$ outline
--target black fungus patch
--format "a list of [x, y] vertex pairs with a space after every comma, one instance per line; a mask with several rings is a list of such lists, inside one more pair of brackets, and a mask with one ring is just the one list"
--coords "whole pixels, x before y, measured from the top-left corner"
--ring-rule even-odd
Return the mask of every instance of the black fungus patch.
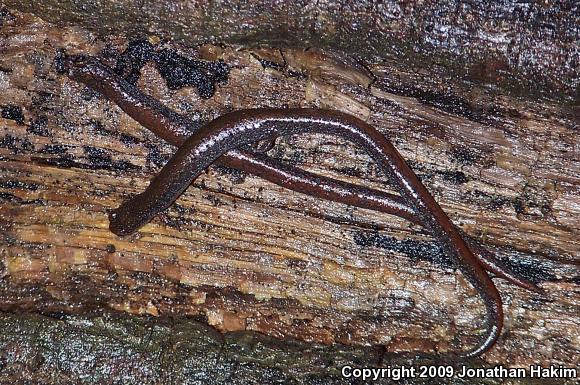
[[91, 118], [87, 124], [94, 132], [103, 136], [111, 136], [113, 133], [109, 130], [106, 129], [103, 124], [99, 121]]
[[37, 184], [33, 183], [28, 183], [16, 180], [7, 180], [3, 181], [0, 181], [0, 188], [15, 189], [19, 189], [33, 191], [37, 191], [39, 187]]
[[101, 122], [93, 119], [89, 120], [89, 125], [93, 131], [102, 136], [111, 137], [117, 139], [126, 145], [133, 145], [139, 143], [140, 141], [139, 139], [131, 135], [127, 134], [117, 131], [107, 129]]
[[246, 178], [247, 174], [243, 171], [233, 168], [221, 165], [215, 162], [212, 166], [213, 170], [220, 175], [225, 176], [234, 184], [240, 184], [244, 182]]
[[362, 177], [363, 175], [363, 173], [359, 169], [352, 167], [341, 167], [337, 169], [343, 174], [352, 177]]
[[2, 7], [1, 9], [0, 7], [0, 26], [7, 22], [11, 22], [16, 20], [16, 17], [12, 14], [6, 8]]
[[35, 51], [30, 51], [25, 54], [26, 61], [30, 64], [34, 65], [35, 73], [38, 78], [42, 79], [46, 79], [47, 64], [52, 59], [48, 57], [48, 52], [41, 50], [33, 50]]
[[69, 121], [63, 119], [59, 117], [57, 117], [57, 126], [58, 126], [60, 130], [64, 130], [66, 132], [70, 134], [74, 134], [83, 131], [80, 127], [73, 123]]
[[475, 108], [465, 99], [450, 93], [430, 91], [424, 90], [417, 87], [409, 86], [402, 86], [393, 84], [389, 84], [388, 79], [381, 83], [381, 88], [388, 92], [403, 96], [413, 97], [425, 104], [440, 110], [456, 115], [464, 117], [472, 121], [487, 124], [494, 123], [492, 117], [496, 119], [502, 116], [504, 111], [497, 107], [484, 111], [479, 110]]
[[513, 200], [512, 205], [517, 214], [522, 215], [541, 216], [545, 216], [550, 214], [552, 210], [551, 203], [542, 193], [526, 187], [521, 195], [520, 195]]
[[211, 62], [196, 60], [180, 55], [173, 50], [163, 49], [156, 56], [155, 62], [160, 73], [165, 80], [169, 89], [176, 90], [188, 86], [196, 86], [199, 96], [205, 99], [212, 97], [215, 91], [215, 83], [227, 81], [229, 73], [229, 68], [223, 61]]
[[98, 100], [101, 96], [101, 94], [97, 91], [87, 86], [85, 87], [84, 87], [80, 95], [80, 96], [84, 101], [89, 102], [94, 100]]
[[59, 155], [66, 154], [71, 147], [72, 146], [57, 144], [46, 144], [43, 148], [39, 150], [39, 152], [44, 154]]
[[485, 120], [483, 116], [472, 108], [471, 104], [464, 99], [454, 95], [434, 92], [430, 91], [420, 91], [416, 90], [413, 96], [425, 104], [450, 113], [464, 117], [470, 120], [480, 122]]
[[2, 118], [12, 120], [16, 122], [21, 125], [24, 124], [24, 117], [22, 109], [20, 106], [12, 105], [7, 105], [3, 106], [0, 106], [0, 114]]
[[46, 206], [47, 204], [44, 200], [40, 199], [28, 200], [24, 200], [21, 198], [13, 194], [6, 192], [0, 192], [0, 201], [11, 202], [17, 203], [20, 205], [27, 205], [32, 204]]
[[43, 116], [40, 116], [32, 121], [27, 129], [27, 132], [40, 136], [45, 137], [49, 137], [51, 134], [49, 129], [48, 128], [48, 121], [47, 117]]
[[457, 185], [462, 184], [463, 184], [469, 181], [469, 179], [466, 174], [460, 171], [439, 171], [441, 172], [437, 172], [443, 177], [443, 179]]
[[486, 208], [492, 210], [496, 210], [506, 205], [512, 204], [513, 199], [502, 196], [496, 196], [488, 194], [482, 191], [475, 189], [472, 194], [478, 201], [482, 201]]
[[130, 42], [126, 50], [118, 56], [114, 71], [128, 82], [134, 85], [140, 77], [142, 67], [149, 61], [153, 61], [161, 75], [165, 80], [169, 89], [175, 90], [188, 86], [196, 87], [200, 97], [207, 99], [213, 96], [215, 89], [215, 83], [228, 81], [229, 67], [222, 61], [211, 62], [200, 60], [195, 60], [184, 56], [171, 49], [162, 49], [156, 52], [156, 47], [147, 40], [136, 40]]
[[556, 275], [549, 271], [548, 267], [543, 265], [537, 261], [527, 258], [520, 258], [515, 255], [513, 259], [506, 256], [497, 256], [497, 258], [514, 272], [518, 276], [522, 277], [536, 284], [547, 281], [555, 282], [559, 280]]
[[33, 152], [34, 150], [35, 149], [33, 143], [28, 139], [26, 138], [21, 140], [21, 151], [24, 153], [28, 152]]
[[[354, 240], [357, 245], [364, 247], [373, 246], [398, 252], [405, 255], [414, 261], [423, 260], [431, 262], [445, 268], [449, 268], [455, 266], [443, 247], [436, 242], [430, 241], [420, 241], [407, 239], [399, 240], [393, 237], [374, 232], [371, 233], [359, 231], [354, 234]], [[558, 277], [551, 272], [548, 266], [530, 258], [522, 258], [522, 254], [508, 250], [501, 251], [503, 255], [498, 255], [497, 250], [490, 249], [502, 263], [512, 270], [516, 275], [526, 279], [536, 284], [547, 281], [557, 281]]]
[[124, 160], [120, 160], [120, 161], [113, 162], [112, 167], [112, 169], [120, 171], [140, 170], [140, 167], [129, 162]]
[[64, 61], [66, 57], [66, 51], [62, 48], [57, 48], [55, 54], [54, 60], [53, 62], [53, 66], [55, 70], [58, 74], [65, 74], [66, 70], [65, 66]]
[[146, 161], [155, 165], [156, 166], [162, 166], [166, 164], [169, 159], [170, 155], [162, 153], [159, 148], [155, 145], [150, 143], [145, 143], [145, 147], [149, 150], [146, 157]]
[[111, 167], [113, 162], [111, 156], [107, 152], [102, 149], [89, 146], [83, 146], [83, 148], [88, 160], [92, 166], [99, 168], [107, 168]]
[[42, 111], [46, 113], [54, 113], [54, 94], [50, 92], [42, 91], [36, 91], [32, 98], [31, 106], [37, 111]]
[[22, 199], [10, 193], [4, 192], [0, 192], [0, 200], [10, 202], [16, 202], [20, 203], [22, 200]]
[[22, 205], [32, 205], [47, 206], [48, 204], [45, 200], [38, 198], [36, 199], [30, 200], [26, 200], [21, 202]]
[[293, 78], [295, 78], [301, 80], [305, 80], [309, 78], [309, 76], [306, 72], [293, 70], [288, 70], [286, 73], [288, 77]]
[[420, 241], [409, 239], [399, 240], [394, 237], [383, 235], [378, 232], [367, 232], [357, 231], [353, 237], [356, 244], [363, 247], [373, 246], [398, 252], [405, 255], [414, 261], [421, 260], [429, 261], [446, 268], [453, 267], [453, 263], [447, 255], [442, 246], [435, 242], [431, 241]]
[[453, 159], [457, 162], [462, 165], [467, 166], [473, 165], [480, 161], [484, 157], [478, 152], [467, 148], [461, 147], [453, 147], [448, 153], [451, 157]]
[[140, 167], [124, 160], [118, 161], [112, 161], [111, 156], [103, 151], [103, 150], [92, 147], [84, 147], [86, 156], [89, 163], [83, 163], [75, 161], [70, 154], [64, 154], [58, 157], [50, 158], [32, 157], [33, 161], [39, 164], [64, 168], [74, 168], [94, 170], [103, 169], [101, 170], [120, 171], [140, 170]]
[[139, 139], [131, 135], [124, 133], [120, 133], [120, 132], [116, 134], [116, 136], [123, 144], [128, 145], [133, 145], [139, 143], [140, 141]]
[[124, 160], [117, 161], [113, 161], [110, 155], [106, 151], [102, 149], [89, 146], [84, 146], [83, 148], [88, 160], [90, 164], [85, 166], [86, 168], [93, 169], [101, 169], [121, 171], [125, 171], [138, 169], [141, 168], [131, 163]]
[[0, 148], [6, 148], [12, 150], [12, 152], [16, 154], [21, 153], [31, 152], [34, 150], [34, 146], [30, 140], [18, 138], [8, 134], [0, 139]]
[[135, 85], [141, 75], [140, 71], [147, 61], [154, 59], [155, 55], [153, 44], [146, 40], [137, 40], [129, 42], [127, 49], [118, 57], [114, 70], [118, 75], [123, 77], [128, 82]]
[[187, 226], [187, 221], [182, 218], [184, 217], [180, 216], [176, 216], [165, 213], [161, 213], [158, 217], [165, 226], [179, 231], [183, 230], [183, 228]]

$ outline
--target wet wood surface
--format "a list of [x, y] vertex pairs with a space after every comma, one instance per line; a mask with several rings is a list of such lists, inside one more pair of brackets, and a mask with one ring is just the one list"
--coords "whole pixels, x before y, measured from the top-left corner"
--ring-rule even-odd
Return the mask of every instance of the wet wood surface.
[[[250, 175], [216, 166], [200, 177], [172, 207], [134, 235], [120, 238], [108, 231], [107, 211], [143, 189], [175, 150], [136, 123], [112, 103], [82, 85], [56, 73], [52, 64], [57, 48], [111, 59], [127, 47], [127, 38], [116, 35], [98, 39], [80, 28], [60, 28], [26, 14], [12, 12], [0, 28], [0, 309], [11, 312], [82, 313], [95, 309], [110, 309], [136, 315], [194, 317], [222, 332], [253, 331], [281, 339], [292, 338], [311, 343], [358, 345], [383, 344], [387, 352], [460, 350], [475, 343], [483, 325], [484, 309], [476, 293], [422, 229], [396, 217], [321, 200], [284, 189]], [[343, 54], [328, 51], [205, 45], [193, 48], [160, 42], [183, 55], [208, 60], [223, 59], [230, 69], [229, 78], [210, 99], [202, 100], [193, 88], [170, 90], [154, 66], [145, 64], [138, 87], [184, 115], [205, 121], [234, 109], [273, 106], [333, 108], [365, 119], [390, 138], [454, 222], [469, 235], [480, 240], [547, 291], [546, 297], [495, 279], [504, 300], [506, 328], [499, 342], [484, 358], [485, 363], [524, 367], [531, 364], [577, 366], [580, 349], [578, 266], [579, 259], [580, 175], [577, 109], [564, 102], [517, 98], [466, 80], [443, 81], [427, 68], [403, 68], [393, 61], [357, 61]], [[317, 173], [389, 191], [388, 181], [360, 148], [332, 136], [302, 135], [279, 139], [269, 155]]]

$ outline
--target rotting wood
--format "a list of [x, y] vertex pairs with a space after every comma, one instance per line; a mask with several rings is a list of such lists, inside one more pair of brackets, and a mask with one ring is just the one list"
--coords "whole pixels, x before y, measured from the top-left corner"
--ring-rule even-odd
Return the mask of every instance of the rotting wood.
[[163, 0], [155, 1], [105, 0], [90, 2], [63, 0], [2, 0], [0, 4], [26, 12], [32, 12], [51, 22], [64, 26], [82, 27], [101, 36], [120, 34], [134, 38], [152, 36], [179, 42], [190, 46], [202, 43], [229, 44], [255, 47], [262, 45], [284, 47], [318, 47], [333, 52], [340, 50], [356, 57], [370, 58], [375, 61], [390, 60], [389, 67], [403, 69], [414, 68], [418, 76], [423, 68], [436, 75], [434, 85], [444, 85], [443, 79], [453, 82], [458, 78], [466, 78], [481, 84], [497, 87], [514, 96], [548, 96], [562, 100], [573, 100], [578, 94], [579, 75], [577, 70], [580, 53], [577, 9], [573, 1], [541, 2], [488, 1], [444, 2], [435, 0], [407, 1], [390, 0], [380, 1], [323, 0], [313, 1], [287, 1], [283, 7], [276, 1], [219, 1], [205, 0], [187, 1]]
[[[107, 230], [106, 211], [142, 189], [173, 149], [131, 120], [115, 106], [84, 87], [56, 74], [51, 63], [57, 48], [97, 55], [104, 49], [121, 51], [127, 42], [120, 36], [98, 41], [82, 30], [58, 28], [18, 13], [15, 20], [1, 26], [0, 105], [21, 107], [22, 120], [13, 108], [0, 119], [1, 253], [0, 307], [4, 310], [19, 310], [83, 312], [93, 308], [110, 308], [135, 314], [199, 316], [221, 331], [254, 330], [271, 336], [325, 343], [384, 343], [388, 351], [454, 349], [474, 342], [483, 310], [474, 291], [442, 261], [429, 237], [402, 220], [297, 194], [230, 170], [215, 167], [193, 184], [175, 206], [133, 237], [118, 238]], [[577, 267], [579, 251], [577, 220], [580, 208], [577, 122], [570, 108], [553, 102], [516, 99], [462, 83], [446, 84], [448, 99], [430, 98], [413, 71], [403, 72], [386, 62], [366, 64], [376, 79], [370, 87], [356, 66], [348, 77], [343, 66], [333, 79], [331, 70], [314, 74], [309, 64], [263, 68], [260, 57], [277, 58], [277, 50], [206, 46], [199, 50], [180, 48], [189, 55], [223, 59], [231, 68], [230, 78], [210, 100], [201, 100], [191, 88], [169, 91], [153, 66], [145, 66], [139, 87], [178, 111], [208, 119], [231, 109], [260, 106], [319, 106], [347, 111], [371, 122], [392, 140], [455, 222], [466, 232], [500, 248], [515, 266], [529, 271], [550, 294], [547, 299], [496, 280], [506, 305], [506, 334], [485, 358], [486, 362], [523, 366], [535, 363], [577, 365], [579, 346]], [[309, 135], [279, 139], [273, 155], [326, 175], [383, 189], [386, 182], [360, 150], [333, 137]], [[403, 89], [416, 90], [409, 96], [392, 86], [395, 78]]]

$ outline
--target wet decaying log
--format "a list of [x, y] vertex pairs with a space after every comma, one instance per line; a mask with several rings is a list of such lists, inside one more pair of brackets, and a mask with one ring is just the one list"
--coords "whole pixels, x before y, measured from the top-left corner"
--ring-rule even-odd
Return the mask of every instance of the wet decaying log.
[[578, 36], [578, 11], [574, 1], [542, 2], [437, 1], [427, 0], [418, 2], [386, 1], [287, 1], [282, 8], [278, 1], [212, 1], [206, 0], [184, 1], [165, 0], [157, 1], [103, 0], [97, 2], [60, 0], [2, 0], [6, 5], [42, 16], [46, 20], [60, 25], [81, 26], [101, 36], [120, 34], [131, 37], [142, 37], [147, 33], [189, 45], [230, 43], [253, 47], [262, 44], [279, 47], [315, 47], [342, 51], [357, 57], [372, 58], [376, 63], [388, 58], [391, 66], [422, 68], [439, 77], [466, 77], [502, 88], [502, 92], [517, 95], [548, 95], [553, 98], [569, 98], [576, 95], [579, 57]]
[[[80, 27], [56, 25], [10, 8], [0, 9], [0, 311], [0, 378], [6, 382], [40, 371], [47, 375], [43, 383], [69, 383], [70, 378], [86, 378], [86, 383], [111, 383], [124, 369], [125, 383], [192, 382], [209, 374], [215, 383], [255, 382], [342, 383], [338, 370], [343, 364], [382, 365], [408, 362], [397, 353], [408, 351], [432, 352], [463, 349], [476, 343], [482, 330], [484, 310], [478, 296], [423, 229], [396, 217], [325, 201], [287, 190], [250, 175], [216, 165], [200, 177], [172, 207], [134, 235], [120, 238], [108, 231], [107, 211], [143, 189], [175, 149], [140, 126], [113, 104], [86, 87], [56, 73], [53, 62], [58, 49], [98, 56], [111, 66], [135, 38], [113, 30], [97, 36]], [[580, 208], [578, 115], [574, 100], [574, 75], [562, 75], [557, 86], [549, 69], [537, 94], [560, 92], [558, 98], [534, 98], [470, 77], [442, 76], [442, 67], [406, 66], [388, 56], [361, 59], [340, 51], [235, 44], [193, 46], [148, 33], [147, 40], [180, 56], [210, 61], [223, 60], [230, 70], [227, 82], [217, 84], [214, 96], [201, 99], [195, 86], [171, 89], [154, 64], [144, 64], [137, 87], [191, 118], [202, 122], [239, 108], [274, 106], [333, 108], [363, 118], [389, 137], [452, 219], [464, 232], [486, 244], [516, 270], [546, 289], [546, 297], [495, 279], [504, 301], [506, 328], [496, 347], [470, 365], [527, 367], [531, 364], [577, 366], [580, 355], [579, 225]], [[388, 182], [362, 150], [340, 139], [322, 135], [301, 135], [278, 139], [269, 155], [320, 174], [389, 191]], [[87, 361], [99, 364], [82, 366], [74, 363], [85, 350]], [[127, 375], [127, 367], [151, 370]], [[82, 340], [88, 348], [74, 350]]]

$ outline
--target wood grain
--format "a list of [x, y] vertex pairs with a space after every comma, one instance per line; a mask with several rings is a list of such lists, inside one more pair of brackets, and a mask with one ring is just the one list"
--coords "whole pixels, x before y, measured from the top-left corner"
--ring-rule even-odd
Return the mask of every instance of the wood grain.
[[[195, 181], [177, 203], [134, 236], [119, 238], [108, 231], [107, 211], [141, 190], [174, 150], [129, 118], [117, 107], [83, 86], [57, 74], [51, 64], [57, 48], [98, 55], [105, 50], [122, 51], [127, 42], [121, 35], [101, 40], [78, 28], [59, 28], [26, 14], [16, 14], [15, 20], [0, 26], [0, 106], [20, 106], [25, 122], [0, 117], [0, 310], [64, 311], [81, 313], [94, 308], [106, 308], [134, 314], [196, 316], [220, 331], [254, 330], [270, 336], [329, 344], [384, 344], [388, 352], [450, 350], [473, 345], [482, 327], [483, 307], [473, 289], [439, 252], [434, 241], [419, 228], [397, 218], [321, 200], [284, 189], [240, 172], [214, 167]], [[549, 295], [544, 297], [496, 280], [505, 303], [506, 329], [497, 346], [485, 356], [486, 362], [522, 366], [534, 363], [578, 365], [580, 346], [578, 267], [580, 251], [580, 165], [577, 111], [573, 107], [548, 100], [517, 99], [466, 81], [439, 83], [428, 69], [404, 71], [391, 61], [368, 62], [361, 68], [339, 54], [261, 48], [204, 46], [196, 49], [173, 46], [185, 54], [210, 60], [223, 59], [231, 67], [230, 78], [210, 100], [201, 100], [190, 87], [171, 92], [153, 66], [145, 66], [138, 87], [191, 118], [207, 120], [234, 109], [267, 106], [317, 106], [345, 111], [365, 119], [389, 137], [452, 219], [464, 232], [485, 242], [518, 269], [539, 282]], [[359, 148], [331, 136], [303, 135], [279, 139], [271, 155], [317, 173], [388, 190], [388, 182]], [[262, 66], [261, 57], [279, 61], [276, 68]]]

